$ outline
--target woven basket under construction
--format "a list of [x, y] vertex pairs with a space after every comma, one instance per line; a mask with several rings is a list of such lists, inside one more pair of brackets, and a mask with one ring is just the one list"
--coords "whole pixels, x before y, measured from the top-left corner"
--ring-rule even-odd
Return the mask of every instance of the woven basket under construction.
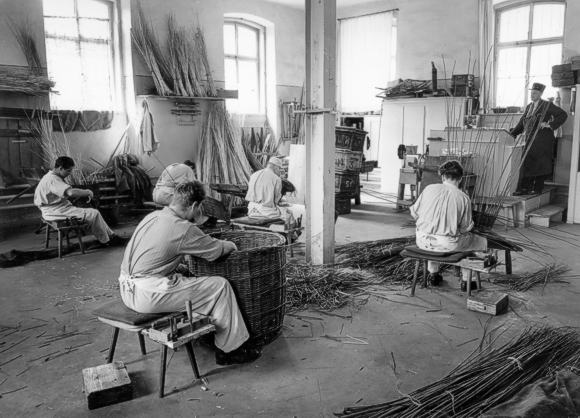
[[234, 242], [239, 249], [220, 261], [209, 262], [201, 258], [187, 257], [190, 273], [196, 276], [221, 276], [227, 279], [233, 287], [243, 316], [250, 333], [251, 341], [256, 344], [265, 345], [277, 338], [282, 328], [285, 310], [285, 267], [286, 261], [284, 237], [275, 233], [247, 231], [228, 231], [211, 234], [216, 238]]

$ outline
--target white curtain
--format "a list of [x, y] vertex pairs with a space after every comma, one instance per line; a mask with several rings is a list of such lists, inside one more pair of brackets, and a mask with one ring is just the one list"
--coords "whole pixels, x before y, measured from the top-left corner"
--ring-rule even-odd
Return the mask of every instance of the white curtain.
[[380, 91], [376, 87], [386, 87], [387, 83], [393, 79], [395, 74], [396, 36], [396, 18], [394, 10], [363, 16], [343, 19], [339, 21], [339, 94], [340, 108], [343, 113], [375, 111], [380, 111], [381, 105], [381, 100], [375, 97]]

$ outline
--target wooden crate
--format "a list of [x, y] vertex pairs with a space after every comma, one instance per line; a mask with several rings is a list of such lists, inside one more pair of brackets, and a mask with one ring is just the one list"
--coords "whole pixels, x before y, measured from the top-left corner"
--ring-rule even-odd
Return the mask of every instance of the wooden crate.
[[132, 385], [125, 366], [123, 362], [119, 361], [115, 361], [111, 363], [89, 368], [82, 369], [84, 385], [84, 390], [88, 403], [88, 407], [90, 410], [104, 406], [114, 404], [132, 399]]
[[358, 184], [358, 180], [359, 174], [351, 174], [335, 173], [335, 193], [341, 193], [346, 194], [351, 196], [355, 194]]
[[364, 142], [366, 137], [367, 131], [346, 127], [335, 127], [335, 145], [337, 149], [344, 149], [354, 151], [362, 152], [364, 147]]
[[480, 291], [467, 298], [467, 309], [470, 310], [494, 315], [498, 315], [504, 312], [507, 308], [509, 304], [509, 298], [507, 294], [503, 293], [488, 291]]
[[361, 169], [363, 152], [346, 150], [336, 149], [335, 154], [335, 168], [336, 172], [356, 173], [356, 174], [360, 173]]
[[335, 197], [335, 210], [339, 215], [350, 214], [351, 212], [351, 198], [347, 196], [343, 196], [337, 195]]

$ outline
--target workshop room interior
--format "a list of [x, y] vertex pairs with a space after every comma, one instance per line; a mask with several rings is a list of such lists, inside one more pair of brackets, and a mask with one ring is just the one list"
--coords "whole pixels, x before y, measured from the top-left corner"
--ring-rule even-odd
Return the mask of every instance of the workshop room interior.
[[172, 417], [579, 417], [580, 411], [580, 115], [580, 0], [0, 0], [0, 417]]

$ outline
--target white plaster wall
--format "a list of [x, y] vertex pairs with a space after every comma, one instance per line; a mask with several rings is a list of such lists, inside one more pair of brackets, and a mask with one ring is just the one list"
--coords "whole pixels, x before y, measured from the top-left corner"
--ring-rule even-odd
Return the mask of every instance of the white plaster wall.
[[342, 18], [395, 9], [399, 8], [396, 78], [431, 79], [431, 61], [434, 61], [439, 70], [439, 77], [443, 79], [443, 58], [445, 58], [447, 78], [453, 73], [467, 73], [470, 50], [472, 59], [471, 66], [478, 50], [478, 0], [380, 0], [346, 8], [342, 8], [337, 11], [337, 18]]

